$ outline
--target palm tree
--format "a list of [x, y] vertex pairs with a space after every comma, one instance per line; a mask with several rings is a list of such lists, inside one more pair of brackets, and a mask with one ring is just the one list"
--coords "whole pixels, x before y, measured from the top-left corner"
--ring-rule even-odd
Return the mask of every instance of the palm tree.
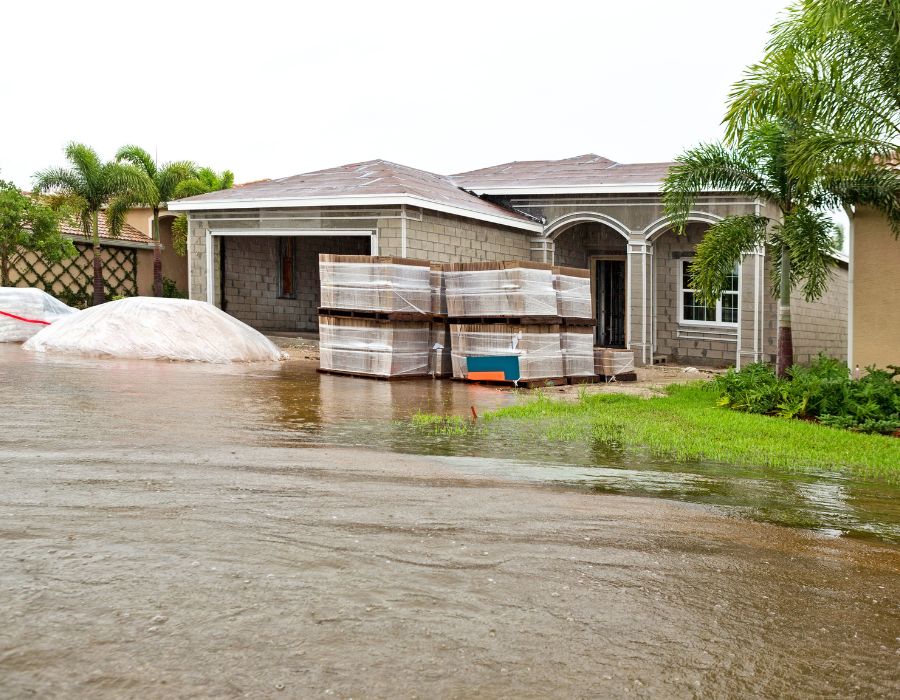
[[[72, 142], [64, 149], [71, 168], [52, 168], [41, 171], [35, 175], [37, 192], [53, 194], [56, 206], [63, 205], [73, 210], [86, 236], [91, 237], [93, 244], [93, 305], [104, 304], [105, 295], [99, 235], [99, 214], [101, 209], [117, 196], [140, 198], [147, 196], [150, 186], [146, 173], [133, 165], [114, 162], [103, 162], [95, 150], [83, 144]], [[120, 233], [124, 218], [120, 216], [107, 216], [110, 233], [115, 237]]]
[[[234, 184], [234, 173], [228, 169], [217, 174], [212, 168], [205, 167], [197, 170], [194, 177], [182, 181], [177, 186], [173, 198], [178, 199], [232, 188]], [[180, 255], [185, 255], [187, 250], [188, 221], [186, 214], [180, 214], [175, 220], [172, 227], [173, 235], [173, 246]]]
[[809, 178], [799, 177], [792, 170], [791, 157], [795, 144], [807, 136], [802, 128], [793, 123], [772, 121], [753, 125], [735, 145], [705, 144], [690, 149], [677, 158], [664, 183], [664, 203], [678, 233], [683, 233], [694, 201], [701, 192], [720, 190], [741, 192], [777, 206], [781, 217], [773, 219], [760, 215], [729, 216], [710, 227], [697, 250], [691, 270], [696, 288], [706, 303], [714, 303], [724, 289], [728, 277], [743, 254], [760, 245], [767, 245], [773, 260], [773, 272], [779, 298], [777, 372], [782, 377], [793, 363], [790, 303], [791, 291], [800, 285], [807, 301], [818, 299], [826, 291], [836, 245], [835, 226], [827, 211], [842, 205], [869, 204], [883, 211], [892, 222], [900, 223], [900, 179], [891, 171], [872, 164], [865, 170], [856, 168], [846, 173], [830, 170]]
[[169, 162], [159, 166], [147, 151], [135, 145], [128, 145], [120, 148], [115, 157], [118, 162], [124, 161], [144, 171], [151, 185], [143, 197], [134, 192], [134, 197], [122, 196], [117, 197], [109, 204], [110, 216], [124, 216], [125, 211], [132, 206], [138, 204], [150, 207], [153, 213], [152, 236], [154, 243], [153, 276], [153, 295], [160, 298], [163, 293], [163, 281], [161, 257], [161, 246], [159, 226], [159, 214], [161, 206], [174, 197], [179, 184], [196, 176], [196, 167], [192, 162], [186, 161]]
[[900, 148], [900, 0], [798, 0], [789, 10], [786, 19], [774, 26], [764, 59], [747, 70], [743, 79], [734, 86], [725, 120], [728, 138], [733, 142], [755, 123], [772, 118], [787, 118], [806, 124], [807, 135], [792, 145], [792, 170], [801, 177], [809, 177], [817, 170], [839, 163], [843, 170], [860, 165], [865, 170], [872, 159], [889, 160]]

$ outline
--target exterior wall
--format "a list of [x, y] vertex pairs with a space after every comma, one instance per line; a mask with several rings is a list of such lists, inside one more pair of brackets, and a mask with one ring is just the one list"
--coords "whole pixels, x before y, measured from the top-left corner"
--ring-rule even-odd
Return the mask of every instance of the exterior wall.
[[[680, 269], [683, 259], [693, 257], [697, 245], [702, 239], [707, 226], [703, 224], [689, 224], [687, 234], [682, 236], [668, 230], [653, 242], [655, 303], [656, 310], [654, 355], [662, 355], [672, 360], [712, 366], [733, 365], [736, 361], [738, 329], [732, 326], [695, 325], [679, 322]], [[742, 303], [738, 321], [746, 314]], [[741, 294], [741, 302], [747, 295]], [[742, 273], [746, 266], [742, 265]]]
[[[179, 291], [188, 292], [188, 283], [187, 260], [185, 256], [181, 256], [176, 253], [173, 246], [171, 226], [174, 216], [166, 212], [161, 212], [160, 219], [160, 231], [162, 272], [163, 276], [172, 279]], [[138, 267], [139, 273], [138, 284], [139, 294], [143, 296], [153, 295], [153, 260], [152, 251], [139, 253]], [[132, 208], [126, 214], [126, 222], [148, 236], [152, 238], [152, 212], [146, 208]]]
[[870, 209], [862, 208], [854, 215], [851, 254], [853, 269], [853, 297], [852, 301], [853, 329], [851, 365], [863, 368], [873, 365], [883, 368], [890, 364], [900, 365], [900, 241], [894, 237], [886, 220], [879, 214]]
[[791, 315], [794, 362], [798, 364], [809, 364], [821, 353], [831, 357], [847, 361], [848, 303], [847, 289], [848, 275], [847, 266], [842, 263], [834, 268], [826, 293], [816, 302], [807, 302], [803, 297], [802, 290], [798, 288], [793, 291], [791, 297]]
[[583, 222], [566, 229], [558, 235], [554, 242], [554, 262], [558, 265], [586, 269], [591, 268], [590, 261], [593, 256], [615, 255], [626, 255], [626, 240], [621, 234], [606, 226], [592, 222]]
[[225, 239], [225, 293], [220, 305], [225, 311], [255, 328], [268, 331], [314, 331], [318, 329], [317, 314], [320, 299], [318, 253], [369, 254], [369, 241], [363, 237], [296, 237], [295, 289], [294, 298], [279, 297], [279, 284], [278, 249], [280, 237], [233, 237]]
[[[420, 220], [411, 217], [407, 222], [407, 257], [427, 259], [436, 262], [470, 262], [488, 260], [531, 260], [530, 232], [446, 214], [422, 210]], [[392, 246], [390, 254], [382, 249], [383, 254], [400, 255], [400, 248]]]

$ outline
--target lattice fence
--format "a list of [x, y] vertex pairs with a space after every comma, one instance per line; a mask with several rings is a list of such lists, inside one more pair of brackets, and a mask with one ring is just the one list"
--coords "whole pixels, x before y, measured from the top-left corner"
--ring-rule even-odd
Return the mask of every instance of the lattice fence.
[[[52, 265], [38, 256], [30, 255], [20, 262], [11, 275], [11, 285], [37, 287], [55, 296], [68, 305], [83, 308], [91, 304], [93, 293], [93, 251], [89, 244], [76, 242], [77, 256]], [[100, 249], [106, 297], [108, 301], [116, 296], [137, 296], [137, 249], [131, 248], [105, 246]]]

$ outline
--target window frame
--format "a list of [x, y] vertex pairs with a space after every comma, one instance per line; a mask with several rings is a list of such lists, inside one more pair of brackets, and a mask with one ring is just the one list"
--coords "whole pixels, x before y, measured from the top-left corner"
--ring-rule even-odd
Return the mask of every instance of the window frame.
[[[715, 320], [693, 320], [685, 319], [684, 312], [684, 296], [686, 292], [696, 293], [696, 290], [684, 287], [685, 265], [689, 265], [695, 261], [693, 257], [678, 258], [678, 323], [684, 325], [692, 325], [708, 327], [713, 326], [719, 326], [731, 328], [736, 328], [740, 321], [741, 275], [741, 263], [735, 264], [735, 273], [737, 280], [737, 290], [722, 291], [715, 304]], [[734, 295], [736, 303], [737, 321], [722, 321], [722, 299], [725, 294]]]
[[[296, 238], [292, 236], [279, 236], [277, 239], [277, 255], [278, 293], [277, 298], [282, 299], [297, 299], [297, 278], [297, 253]], [[289, 293], [284, 291], [284, 284], [285, 244], [289, 245], [291, 249], [291, 278], [292, 288]]]

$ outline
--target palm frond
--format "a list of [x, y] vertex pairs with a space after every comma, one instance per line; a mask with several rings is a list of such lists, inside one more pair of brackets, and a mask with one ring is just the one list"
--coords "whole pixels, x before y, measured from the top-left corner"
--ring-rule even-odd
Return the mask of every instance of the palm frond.
[[[791, 272], [791, 288], [801, 286], [805, 299], [810, 302], [818, 300], [826, 291], [835, 262], [836, 225], [826, 213], [802, 209], [785, 217], [785, 220], [773, 235], [773, 243], [776, 248], [787, 247], [789, 252]], [[774, 269], [776, 280], [781, 278], [780, 256], [775, 256]]]
[[146, 150], [136, 145], [126, 145], [119, 149], [116, 154], [115, 159], [120, 162], [123, 161], [130, 163], [143, 169], [152, 180], [157, 174], [157, 167], [154, 159]]
[[753, 162], [746, 154], [737, 149], [730, 149], [717, 143], [699, 145], [686, 151], [676, 158], [676, 164], [670, 170], [663, 183], [663, 199], [666, 212], [673, 220], [673, 228], [679, 233], [683, 231], [696, 198], [702, 192], [720, 190], [745, 193], [750, 196], [768, 199], [778, 199], [778, 193], [774, 192], [759, 172], [758, 163]]
[[189, 161], [177, 161], [164, 164], [158, 171], [154, 180], [160, 195], [159, 200], [163, 202], [173, 199], [179, 183], [192, 178], [196, 172], [196, 168], [195, 164]]
[[734, 268], [744, 255], [765, 242], [767, 228], [771, 221], [766, 217], [751, 215], [727, 217], [711, 226], [696, 250], [696, 255], [691, 267], [694, 288], [704, 304], [714, 305], [723, 291]]

